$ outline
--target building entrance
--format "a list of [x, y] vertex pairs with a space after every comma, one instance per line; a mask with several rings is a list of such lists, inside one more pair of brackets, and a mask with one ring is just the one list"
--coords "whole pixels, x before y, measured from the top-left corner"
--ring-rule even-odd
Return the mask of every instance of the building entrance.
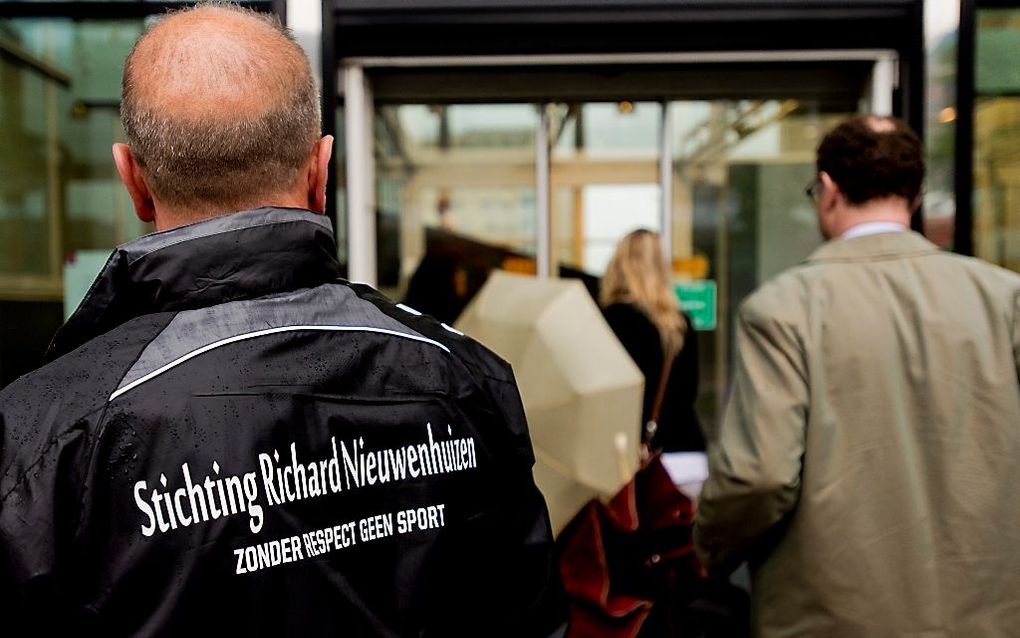
[[350, 278], [376, 284], [389, 294], [451, 323], [493, 267], [551, 277], [581, 277], [593, 292], [619, 239], [634, 228], [659, 231], [685, 310], [695, 318], [701, 355], [701, 415], [705, 423], [715, 423], [729, 377], [733, 314], [742, 299], [765, 280], [806, 257], [821, 241], [804, 187], [814, 178], [814, 152], [822, 135], [838, 121], [856, 112], [891, 113], [896, 56], [886, 51], [769, 53], [749, 54], [618, 60], [603, 56], [566, 60], [533, 58], [350, 60], [343, 70], [346, 132], [346, 239]]

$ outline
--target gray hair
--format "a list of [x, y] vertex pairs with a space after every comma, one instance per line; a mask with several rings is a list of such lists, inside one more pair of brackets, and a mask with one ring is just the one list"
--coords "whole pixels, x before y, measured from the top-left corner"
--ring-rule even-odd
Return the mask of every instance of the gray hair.
[[[218, 54], [219, 63], [213, 65], [235, 82], [239, 77], [253, 78], [250, 89], [252, 97], [270, 108], [259, 108], [257, 114], [220, 117], [174, 111], [154, 103], [152, 87], [139, 87], [146, 80], [158, 83], [158, 79], [146, 78], [139, 74], [152, 73], [151, 65], [141, 66], [135, 58], [153, 32], [157, 31], [165, 18], [142, 34], [125, 63], [122, 88], [121, 114], [127, 142], [154, 195], [168, 204], [201, 208], [213, 207], [237, 209], [255, 204], [259, 198], [284, 192], [295, 184], [321, 133], [319, 93], [307, 58], [291, 34], [275, 17], [227, 4], [213, 4], [171, 13], [170, 18], [211, 6], [250, 17], [272, 30], [266, 35], [281, 46], [283, 74], [260, 81], [266, 65], [243, 53], [235, 58], [230, 46]], [[154, 43], [156, 53], [147, 52], [164, 74], [179, 75], [187, 61], [206, 71], [210, 58], [188, 58], [187, 45], [178, 41], [163, 47], [178, 47], [170, 53]]]

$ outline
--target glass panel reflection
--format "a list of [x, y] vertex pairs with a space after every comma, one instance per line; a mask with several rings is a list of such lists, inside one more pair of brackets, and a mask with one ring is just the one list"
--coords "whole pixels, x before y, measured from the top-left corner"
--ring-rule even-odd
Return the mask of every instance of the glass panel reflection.
[[5, 55], [0, 60], [0, 145], [0, 225], [0, 276], [7, 280], [7, 287], [13, 287], [13, 277], [33, 275], [52, 280], [56, 275], [51, 246], [53, 222], [48, 212], [53, 204], [52, 199], [56, 196], [58, 175], [47, 151], [55, 149], [57, 144], [55, 122], [51, 122], [56, 111], [56, 101], [64, 88], [33, 69], [17, 63]]
[[347, 208], [346, 155], [346, 139], [345, 106], [341, 103], [336, 110], [334, 123], [335, 127], [333, 150], [333, 156], [335, 160], [335, 173], [333, 193], [335, 200], [336, 221], [334, 228], [337, 244], [338, 258], [340, 266], [340, 274], [343, 278], [348, 276]]
[[975, 170], [974, 181], [975, 191], [974, 248], [977, 256], [1020, 273], [1020, 97], [977, 98], [975, 106]]
[[[430, 105], [408, 104], [376, 108], [378, 268], [380, 288], [394, 297], [422, 305], [421, 310], [445, 319], [453, 319], [477, 287], [471, 258], [501, 262], [512, 255], [534, 258], [536, 245], [535, 138], [540, 116], [535, 106], [526, 104]], [[450, 289], [449, 299], [441, 300], [428, 292], [436, 288]]]
[[552, 263], [594, 276], [602, 275], [619, 239], [639, 227], [657, 231], [661, 226], [661, 192], [658, 163], [662, 131], [662, 107], [659, 103], [622, 101], [617, 103], [582, 103], [553, 105], [549, 107], [551, 155], [550, 181], [551, 195]]
[[0, 19], [0, 151], [0, 387], [38, 366], [53, 333], [83, 295], [111, 249], [151, 229], [138, 221], [117, 175], [110, 151], [112, 143], [124, 140], [119, 121], [119, 104], [122, 63], [142, 28], [143, 20], [74, 20], [56, 17], [48, 18]]
[[957, 0], [927, 0], [925, 13], [926, 82], [925, 119], [925, 159], [927, 167], [923, 206], [923, 224], [926, 237], [941, 247], [952, 249], [955, 229], [955, 167], [956, 153], [955, 144], [957, 109], [956, 101], [957, 85], [957, 45], [961, 3]]
[[114, 142], [124, 140], [119, 119], [120, 85], [123, 61], [142, 29], [142, 20], [84, 21], [56, 18], [0, 20], [0, 38], [9, 54], [0, 59], [0, 116], [5, 124], [0, 129], [0, 170], [6, 177], [0, 185], [0, 225], [3, 244], [0, 254], [0, 297], [60, 299], [62, 263], [82, 250], [106, 250], [150, 230], [135, 217], [128, 198], [120, 184], [109, 149]]
[[714, 281], [717, 287], [718, 324], [715, 331], [699, 333], [702, 384], [697, 408], [704, 424], [716, 423], [728, 383], [734, 313], [742, 300], [767, 279], [804, 260], [821, 242], [813, 205], [804, 195], [803, 188], [815, 174], [815, 151], [824, 133], [851, 114], [820, 113], [813, 105], [791, 100], [763, 101], [695, 101], [670, 103], [673, 133], [673, 271], [677, 280]]
[[1020, 9], [981, 9], [977, 15], [976, 80], [977, 95], [974, 116], [974, 243], [975, 255], [1004, 267], [1020, 272], [1020, 73], [1016, 61], [1020, 46]]

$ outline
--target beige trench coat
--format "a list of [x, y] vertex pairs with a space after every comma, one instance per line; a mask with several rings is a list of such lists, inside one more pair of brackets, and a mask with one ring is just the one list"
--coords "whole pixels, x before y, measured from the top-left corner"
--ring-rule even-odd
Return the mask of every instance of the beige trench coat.
[[944, 253], [919, 235], [902, 231], [825, 243], [806, 263], [783, 274], [751, 296], [740, 309], [736, 333], [738, 360], [730, 401], [718, 434], [710, 445], [710, 476], [701, 495], [696, 530], [699, 552], [709, 568], [721, 569], [743, 558], [752, 562], [755, 629], [759, 637], [827, 637], [993, 638], [1020, 636], [1020, 275], [971, 259]]

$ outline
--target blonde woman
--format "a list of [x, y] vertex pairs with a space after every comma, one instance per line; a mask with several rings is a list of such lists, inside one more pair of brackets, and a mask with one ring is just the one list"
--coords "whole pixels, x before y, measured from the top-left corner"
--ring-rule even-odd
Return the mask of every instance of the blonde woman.
[[[693, 407], [698, 388], [698, 363], [697, 340], [688, 318], [680, 312], [678, 300], [673, 292], [668, 269], [661, 250], [659, 236], [647, 230], [637, 230], [627, 235], [620, 241], [603, 277], [600, 290], [600, 301], [607, 321], [645, 377], [643, 423], [656, 422], [650, 445], [652, 449], [668, 451], [702, 451], [706, 445]], [[665, 385], [660, 387], [664, 369], [667, 375]]]

